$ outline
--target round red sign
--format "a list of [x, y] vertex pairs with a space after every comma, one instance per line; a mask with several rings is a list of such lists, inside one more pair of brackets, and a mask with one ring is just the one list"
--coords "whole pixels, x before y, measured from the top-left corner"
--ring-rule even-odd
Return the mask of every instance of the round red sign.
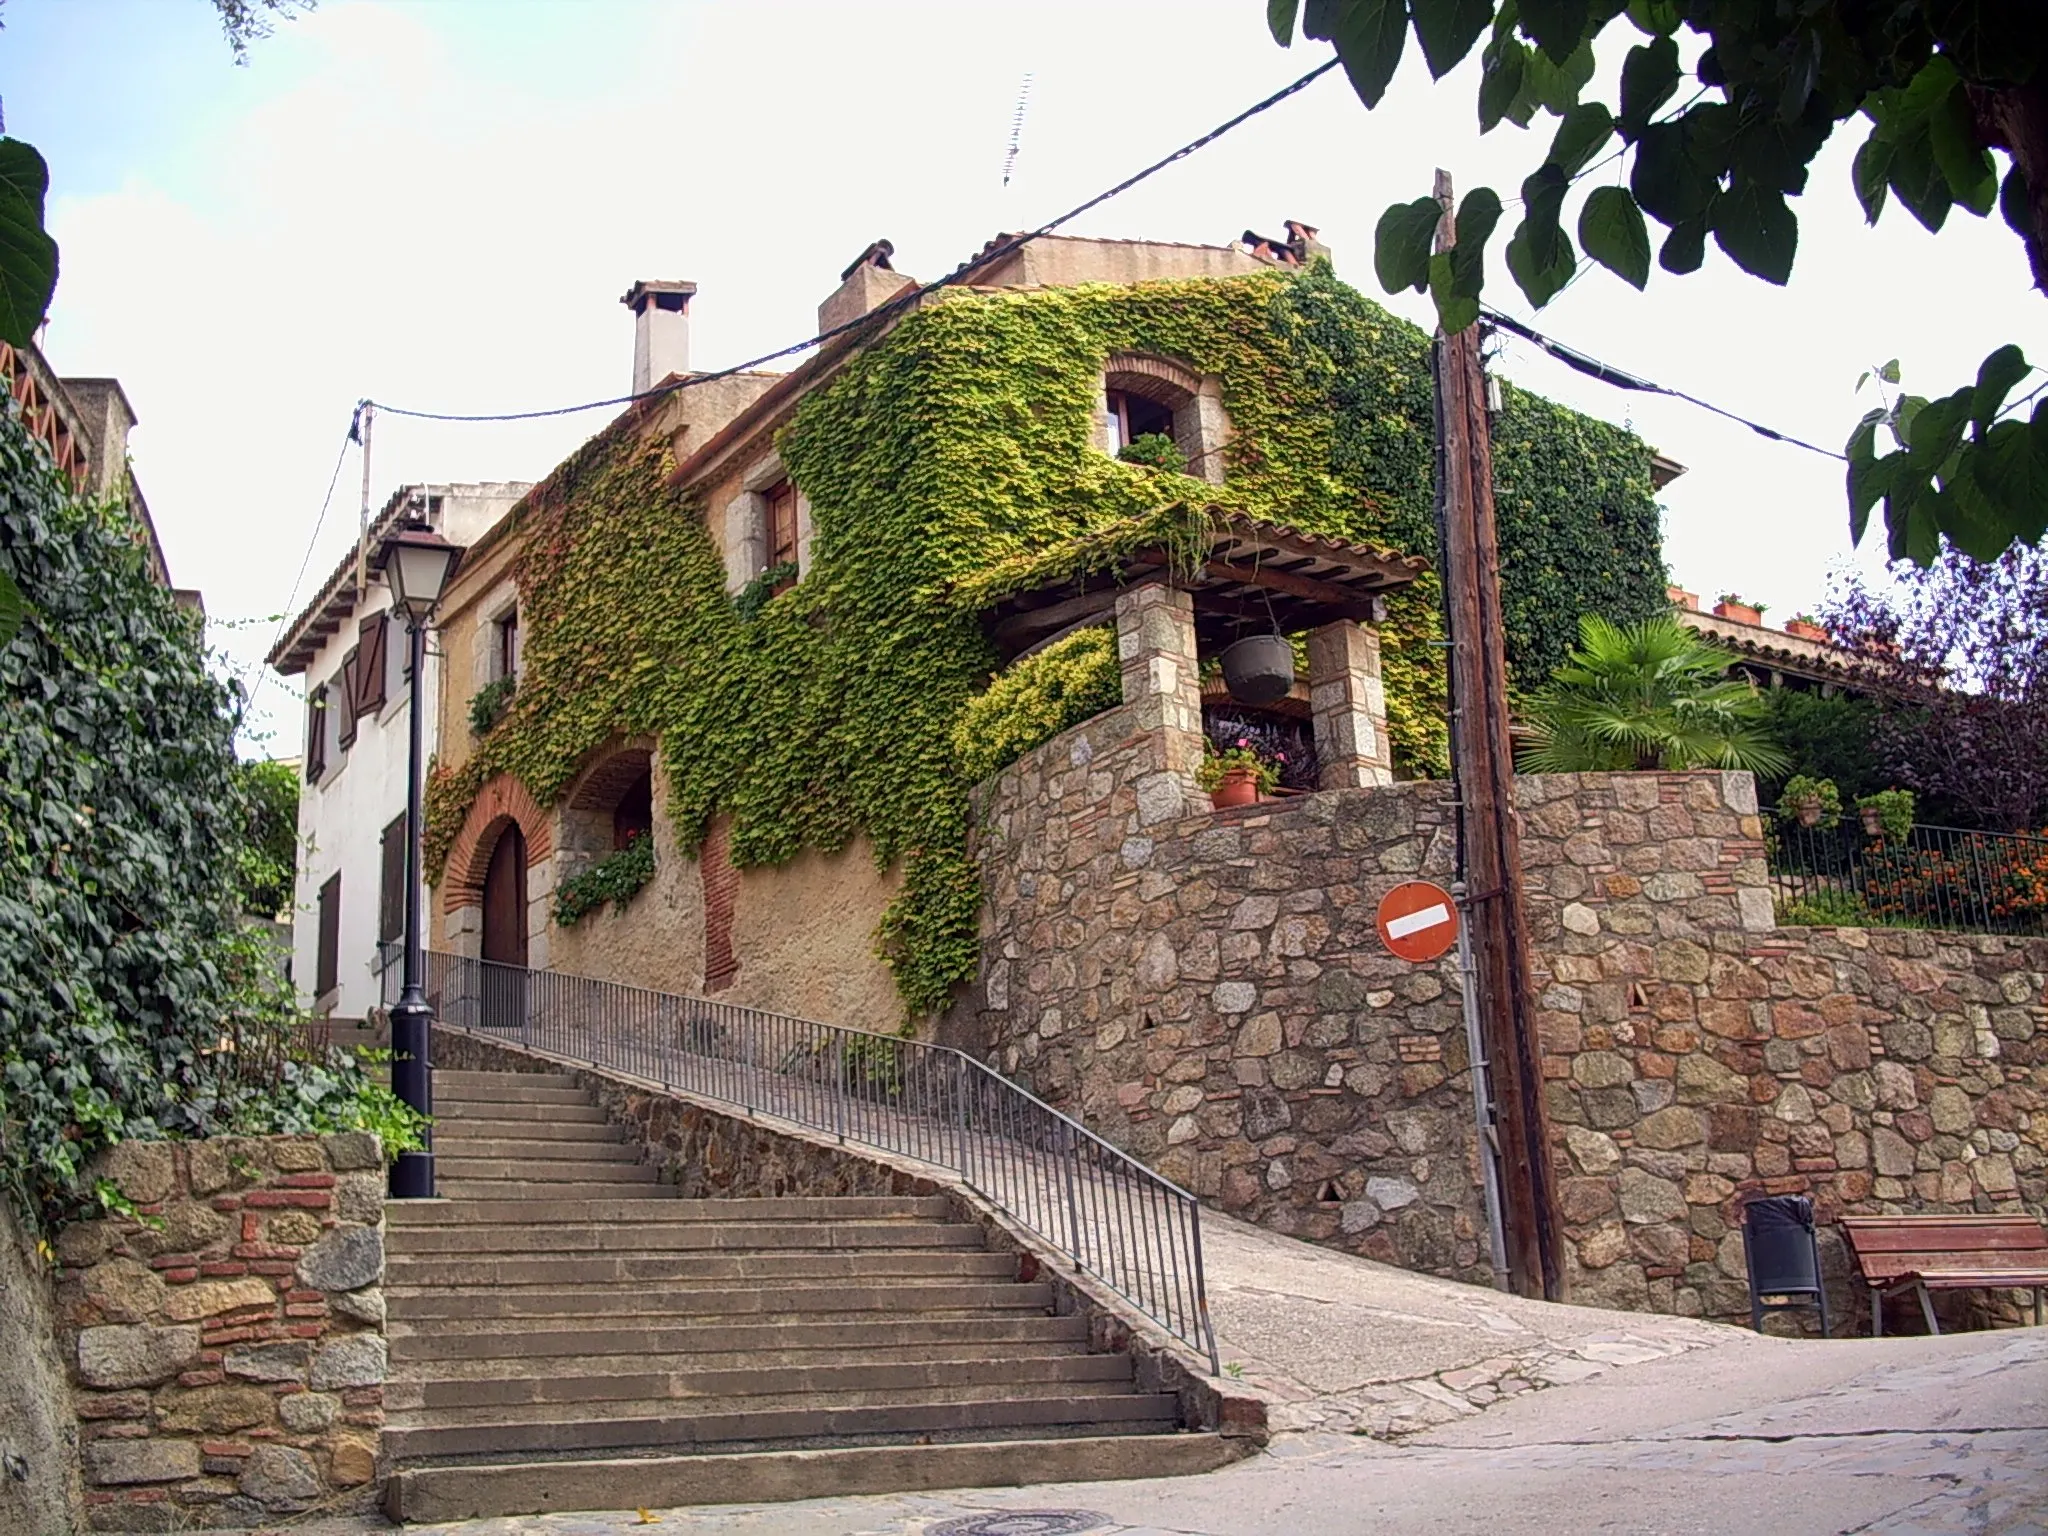
[[1459, 918], [1450, 893], [1432, 882], [1412, 881], [1397, 885], [1382, 898], [1377, 909], [1377, 927], [1383, 943], [1398, 958], [1417, 963], [1433, 960], [1445, 953], [1456, 941]]

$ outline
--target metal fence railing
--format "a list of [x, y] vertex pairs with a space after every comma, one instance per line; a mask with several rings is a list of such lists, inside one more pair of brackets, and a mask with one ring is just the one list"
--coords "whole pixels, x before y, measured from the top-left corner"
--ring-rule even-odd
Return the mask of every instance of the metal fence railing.
[[609, 982], [432, 952], [425, 957], [427, 990], [438, 1024], [520, 1044], [554, 1057], [611, 1069], [691, 1094], [954, 1171], [965, 1184], [1220, 1370], [1205, 1292], [1199, 1205], [1196, 1198], [976, 1060], [954, 1049]]
[[2048, 936], [2048, 838], [1914, 824], [1904, 838], [1867, 831], [1858, 819], [1846, 816], [1835, 826], [1801, 826], [1796, 818], [1765, 812], [1769, 869], [1780, 922], [1828, 925], [1917, 927], [1997, 934]]

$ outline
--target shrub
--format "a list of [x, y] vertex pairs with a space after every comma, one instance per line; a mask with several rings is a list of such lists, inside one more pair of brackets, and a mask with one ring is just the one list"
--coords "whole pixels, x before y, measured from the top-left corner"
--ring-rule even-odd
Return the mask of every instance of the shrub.
[[632, 838], [627, 846], [562, 884], [556, 895], [555, 922], [562, 927], [573, 926], [589, 913], [610, 901], [615, 911], [624, 912], [633, 897], [652, 880], [655, 870], [654, 839], [644, 832]]
[[482, 687], [472, 698], [469, 710], [469, 721], [473, 732], [480, 737], [487, 734], [503, 716], [516, 692], [517, 678], [507, 674]]
[[985, 691], [968, 699], [951, 732], [953, 747], [964, 776], [971, 782], [981, 781], [1049, 739], [1121, 702], [1121, 679], [1112, 632], [1095, 627], [1061, 640], [999, 674]]
[[1123, 461], [1176, 473], [1185, 472], [1188, 464], [1187, 456], [1171, 438], [1163, 434], [1152, 433], [1138, 436], [1120, 450], [1118, 457]]

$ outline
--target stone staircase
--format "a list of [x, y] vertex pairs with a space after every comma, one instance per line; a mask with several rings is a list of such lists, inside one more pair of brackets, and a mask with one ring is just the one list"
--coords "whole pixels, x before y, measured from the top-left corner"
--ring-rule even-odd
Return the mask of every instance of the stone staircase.
[[568, 1076], [444, 1071], [436, 1073], [439, 1202], [389, 1205], [386, 1286], [392, 1366], [386, 1393], [387, 1513], [408, 1520], [768, 1500], [1206, 1471], [1231, 1459], [1228, 1443], [1209, 1433], [1181, 1433], [1178, 1398], [1139, 1390], [1128, 1355], [1091, 1353], [1084, 1319], [1052, 1315], [1053, 1287], [1019, 1280], [1019, 1256], [987, 1250], [982, 1227], [957, 1220], [946, 1198], [679, 1199]]

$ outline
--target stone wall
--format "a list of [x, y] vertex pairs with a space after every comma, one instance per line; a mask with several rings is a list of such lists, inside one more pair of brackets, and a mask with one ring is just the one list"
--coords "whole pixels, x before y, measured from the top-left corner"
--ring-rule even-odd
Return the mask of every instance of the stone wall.
[[54, 1298], [47, 1266], [5, 1197], [0, 1195], [0, 1359], [8, 1363], [0, 1375], [0, 1536], [49, 1536], [78, 1529], [81, 1523], [76, 1426], [63, 1362], [56, 1349]]
[[[1467, 1279], [1488, 1279], [1464, 1028], [1453, 960], [1411, 967], [1384, 952], [1372, 922], [1379, 896], [1405, 878], [1450, 879], [1452, 852], [1446, 785], [1422, 783], [1344, 790], [1213, 813], [1149, 791], [1158, 782], [1156, 735], [1125, 705], [1055, 738], [979, 788], [975, 845], [985, 891], [981, 981], [948, 1019], [945, 1033], [1221, 1208], [1281, 1231], [1401, 1265]], [[1739, 1206], [1754, 1193], [1808, 1192], [1829, 1222], [1842, 1211], [2041, 1209], [2048, 1200], [2048, 942], [1904, 931], [1775, 927], [1753, 784], [1743, 773], [1546, 776], [1518, 780], [1562, 1256], [1571, 1300], [1746, 1319]], [[1849, 1317], [1862, 1302], [1835, 1250], [1836, 1304]]]
[[1126, 706], [1106, 712], [1030, 754], [977, 791], [977, 846], [985, 895], [982, 984], [949, 1019], [946, 1034], [1223, 1210], [1274, 1229], [1407, 1267], [1483, 1281], [1491, 1278], [1473, 1148], [1467, 1049], [1454, 959], [1418, 967], [1395, 959], [1378, 943], [1373, 914], [1379, 895], [1405, 878], [1450, 879], [1453, 838], [1443, 784], [1418, 783], [1330, 792], [1191, 816], [1181, 794], [1157, 795], [1157, 747]]
[[101, 1155], [87, 1177], [109, 1179], [135, 1210], [69, 1226], [56, 1239], [59, 1342], [71, 1373], [89, 1522], [92, 1529], [150, 1531], [250, 1525], [313, 1507], [368, 1502], [375, 1479], [385, 1373], [382, 1216], [387, 1174], [376, 1137], [350, 1134], [326, 1137], [226, 1138], [187, 1143], [122, 1143]]
[[[2034, 1210], [2048, 1204], [2048, 941], [1905, 930], [1774, 927], [1754, 787], [1747, 774], [1545, 776], [1521, 781], [1533, 943], [1566, 1272], [1573, 1300], [1723, 1318], [1748, 1315], [1739, 1208], [1753, 1193], [1809, 1193], [1821, 1218], [1834, 1307], [1852, 1319], [1865, 1303], [1830, 1223], [1843, 1212]], [[1958, 1293], [1941, 1304], [1960, 1313], [1980, 1303]], [[2015, 1310], [1996, 1297], [1993, 1316]]]

